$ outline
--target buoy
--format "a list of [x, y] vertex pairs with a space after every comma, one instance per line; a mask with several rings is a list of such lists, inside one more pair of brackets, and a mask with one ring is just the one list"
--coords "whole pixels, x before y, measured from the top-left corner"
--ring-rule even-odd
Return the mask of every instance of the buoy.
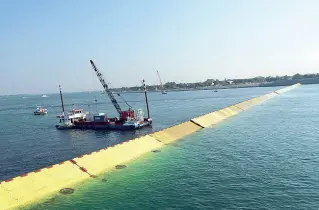
[[72, 188], [64, 188], [59, 191], [60, 193], [65, 195], [74, 193], [75, 190]]
[[126, 165], [116, 165], [115, 168], [118, 169], [123, 169], [127, 167]]

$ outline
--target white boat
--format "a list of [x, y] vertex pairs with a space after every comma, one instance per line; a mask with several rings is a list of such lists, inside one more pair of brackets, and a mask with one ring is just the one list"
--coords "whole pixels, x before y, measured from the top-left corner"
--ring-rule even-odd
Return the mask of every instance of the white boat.
[[45, 98], [49, 96], [46, 95], [44, 93], [41, 97]]
[[42, 106], [37, 106], [36, 111], [34, 111], [34, 115], [46, 115], [48, 113], [47, 109]]
[[62, 114], [57, 116], [58, 120], [59, 118], [59, 122], [56, 126], [56, 128], [61, 130], [65, 129], [69, 129], [74, 127], [74, 122], [77, 121], [82, 121], [86, 120], [86, 116], [87, 114], [81, 109], [72, 109], [70, 112], [66, 113], [65, 112], [63, 99], [61, 87], [59, 84], [61, 102], [62, 108]]
[[74, 122], [77, 121], [85, 121], [87, 116], [87, 114], [81, 109], [74, 109], [67, 113], [62, 113], [62, 114], [57, 116], [58, 120], [59, 118], [59, 122], [56, 126], [56, 128], [63, 130], [64, 129], [68, 129], [74, 127]]
[[68, 113], [69, 119], [82, 120], [84, 120], [85, 119], [87, 114], [82, 110], [84, 109], [73, 109]]

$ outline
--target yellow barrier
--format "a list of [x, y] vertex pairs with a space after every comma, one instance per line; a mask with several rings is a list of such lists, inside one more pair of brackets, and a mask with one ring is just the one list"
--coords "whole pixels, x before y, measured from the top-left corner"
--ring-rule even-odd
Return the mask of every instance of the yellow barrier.
[[[15, 207], [19, 205], [24, 205], [30, 202], [40, 198], [51, 193], [57, 192], [63, 188], [67, 186], [71, 186], [89, 177], [89, 175], [80, 170], [78, 166], [74, 164], [70, 161], [65, 162], [32, 172], [28, 174], [17, 177], [11, 180], [3, 181], [0, 185], [3, 190], [0, 195], [5, 197], [0, 197], [1, 209], [9, 209]], [[7, 190], [8, 194], [3, 193]]]
[[84, 156], [73, 159], [78, 165], [84, 168], [91, 174], [96, 175], [103, 172], [108, 169], [114, 168], [116, 165], [121, 164], [136, 158], [143, 154], [160, 147], [164, 145], [163, 144], [149, 135], [147, 135], [142, 137], [127, 141], [117, 145], [100, 150]]
[[250, 108], [255, 105], [262, 103], [262, 102], [267, 100], [275, 96], [276, 94], [272, 92], [273, 93], [271, 93], [261, 96], [250, 99], [234, 105], [235, 106], [243, 110], [246, 110]]
[[240, 112], [242, 111], [238, 108], [234, 106], [229, 106], [231, 107], [227, 107], [217, 111], [218, 112], [222, 113], [223, 114], [227, 117], [230, 117], [235, 115], [239, 113]]
[[231, 110], [235, 113], [237, 114], [241, 112], [242, 110], [243, 112], [243, 110], [233, 105], [228, 107], [227, 108]]
[[19, 200], [14, 199], [10, 193], [10, 192], [4, 189], [3, 188], [0, 183], [0, 209], [9, 209], [11, 207], [16, 206], [21, 204], [17, 201]]
[[243, 102], [225, 108], [196, 118], [191, 120], [165, 129], [142, 137], [127, 141], [117, 145], [107, 148], [55, 165], [9, 180], [0, 183], [0, 209], [11, 209], [28, 203], [41, 198], [52, 193], [56, 193], [61, 189], [75, 184], [90, 177], [90, 175], [96, 175], [114, 167], [115, 166], [134, 159], [145, 153], [182, 138], [201, 129], [216, 124], [225, 119], [235, 115], [253, 106], [300, 85], [296, 84]]
[[195, 118], [192, 119], [192, 121], [205, 128], [216, 124], [227, 118], [235, 115], [244, 110], [240, 108], [234, 105], [233, 105], [211, 113]]
[[189, 121], [182, 123], [165, 129], [151, 134], [150, 135], [156, 139], [164, 143], [165, 144], [170, 143], [184, 137], [185, 136], [195, 132], [196, 131], [202, 128], [194, 123]]
[[267, 100], [272, 98], [276, 96], [277, 94], [274, 92], [270, 92], [272, 93], [269, 93], [265, 95], [264, 96], [265, 99]]
[[276, 91], [277, 93], [281, 94], [288, 91], [301, 85], [302, 84], [298, 83], [297, 84], [290, 86], [286, 87]]
[[227, 118], [227, 116], [220, 112], [216, 111], [196, 118], [194, 118], [191, 120], [198, 124], [205, 128], [206, 128], [213, 125], [218, 123]]
[[240, 103], [234, 105], [237, 107], [243, 110], [246, 110], [250, 108], [254, 105], [252, 99], [246, 101], [244, 101]]
[[[255, 105], [259, 104], [269, 99], [274, 97], [279, 94], [279, 93], [275, 91], [261, 96], [250, 99], [234, 105], [202, 116], [195, 118], [192, 119], [192, 121], [201, 126], [205, 128], [216, 124], [227, 118], [237, 114], [240, 112], [248, 109]], [[295, 87], [289, 87], [290, 89]]]

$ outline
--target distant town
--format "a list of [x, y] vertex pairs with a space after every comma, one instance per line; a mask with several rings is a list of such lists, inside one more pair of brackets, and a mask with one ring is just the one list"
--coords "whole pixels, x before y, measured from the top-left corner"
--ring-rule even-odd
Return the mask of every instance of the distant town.
[[[204, 82], [188, 83], [182, 83], [168, 82], [162, 85], [164, 86], [159, 85], [148, 85], [147, 87], [148, 91], [180, 91], [193, 90], [218, 89], [235, 88], [256, 87], [279, 86], [283, 86], [295, 84], [295, 83], [299, 82], [303, 84], [315, 84], [319, 83], [319, 73], [317, 74], [296, 74], [292, 76], [280, 76], [270, 77], [272, 76], [264, 77], [261, 76], [252, 78], [244, 79], [226, 79], [222, 80], [214, 79], [208, 79]], [[122, 92], [138, 92], [143, 91], [143, 86], [136, 86], [134, 87], [130, 87], [114, 88], [113, 91]]]

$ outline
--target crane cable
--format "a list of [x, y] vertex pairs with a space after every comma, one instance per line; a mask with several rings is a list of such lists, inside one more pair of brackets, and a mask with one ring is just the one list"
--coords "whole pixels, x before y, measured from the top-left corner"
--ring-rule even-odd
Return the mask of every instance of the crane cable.
[[[132, 107], [119, 93], [116, 93], [125, 103], [129, 108], [133, 108]], [[104, 77], [105, 82], [106, 80], [107, 85], [111, 87], [113, 89], [115, 89], [109, 81]], [[103, 92], [106, 92], [104, 89]], [[94, 77], [95, 78], [96, 78], [95, 74]]]
[[[131, 108], [133, 107], [129, 104], [128, 103], [119, 93], [116, 93], [125, 103], [129, 108]], [[109, 81], [104, 78], [105, 82], [106, 81], [108, 85], [109, 86], [113, 89], [115, 89]]]

